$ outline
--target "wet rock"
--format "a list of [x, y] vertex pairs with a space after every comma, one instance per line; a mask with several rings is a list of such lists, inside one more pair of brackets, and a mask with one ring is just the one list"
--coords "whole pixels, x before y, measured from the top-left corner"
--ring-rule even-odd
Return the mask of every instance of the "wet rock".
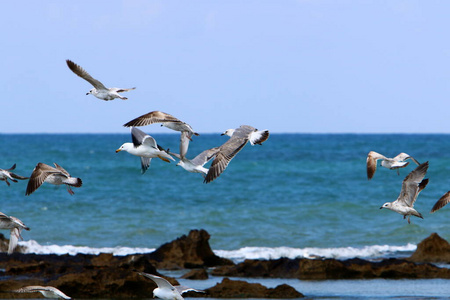
[[373, 262], [357, 258], [348, 260], [324, 259], [292, 259], [282, 258], [275, 260], [247, 260], [234, 266], [219, 267], [212, 271], [211, 274], [217, 276], [248, 277], [283, 278], [295, 278], [307, 280], [346, 279], [361, 279], [384, 278], [396, 279], [405, 278], [450, 278], [450, 270], [445, 268], [440, 268], [430, 264], [417, 264], [409, 261], [396, 259], [388, 259], [377, 262]]
[[150, 258], [155, 261], [155, 263], [159, 268], [166, 269], [175, 269], [208, 267], [233, 264], [233, 262], [227, 259], [221, 258], [214, 254], [209, 244], [210, 235], [204, 230], [191, 230], [188, 235], [184, 235], [177, 239], [169, 243], [163, 245], [150, 254]]
[[207, 271], [204, 269], [194, 269], [196, 270], [192, 270], [182, 276], [182, 278], [186, 279], [197, 280], [205, 280], [209, 278]]
[[450, 244], [446, 240], [442, 238], [436, 233], [432, 233], [430, 236], [419, 243], [416, 250], [411, 257], [408, 258], [409, 261], [417, 262], [440, 263], [450, 263]]
[[285, 284], [277, 286], [276, 288], [268, 288], [258, 283], [249, 283], [245, 281], [235, 280], [231, 280], [225, 277], [220, 284], [219, 282], [217, 285], [206, 290], [206, 296], [214, 298], [300, 298], [305, 296], [300, 293], [290, 286]]

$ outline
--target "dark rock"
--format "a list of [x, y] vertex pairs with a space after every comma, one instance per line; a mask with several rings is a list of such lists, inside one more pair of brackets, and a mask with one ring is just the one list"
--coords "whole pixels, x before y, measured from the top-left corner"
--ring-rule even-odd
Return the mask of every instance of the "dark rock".
[[207, 271], [204, 269], [194, 269], [196, 270], [192, 270], [182, 276], [182, 278], [186, 279], [197, 280], [205, 280], [209, 278]]
[[209, 242], [210, 235], [204, 230], [191, 230], [188, 236], [184, 235], [172, 242], [164, 244], [152, 253], [150, 254], [150, 258], [155, 261], [158, 268], [167, 269], [199, 268], [234, 264], [230, 260], [219, 257], [212, 252]]
[[411, 257], [408, 258], [409, 261], [417, 262], [440, 263], [450, 263], [450, 244], [436, 233], [432, 233], [430, 236], [419, 243], [416, 250]]
[[388, 259], [377, 262], [373, 262], [361, 259], [340, 260], [330, 259], [292, 259], [283, 258], [275, 260], [247, 260], [234, 266], [219, 267], [210, 272], [216, 276], [251, 277], [288, 278], [296, 278], [306, 280], [345, 279], [361, 279], [384, 278], [450, 278], [450, 270], [445, 268], [440, 268], [430, 264], [416, 264], [410, 261], [395, 259]]
[[206, 296], [214, 298], [300, 298], [305, 296], [300, 293], [293, 288], [287, 285], [281, 285], [274, 288], [268, 288], [258, 283], [250, 283], [243, 281], [235, 280], [231, 280], [225, 277], [220, 284], [219, 282], [217, 285], [206, 290]]

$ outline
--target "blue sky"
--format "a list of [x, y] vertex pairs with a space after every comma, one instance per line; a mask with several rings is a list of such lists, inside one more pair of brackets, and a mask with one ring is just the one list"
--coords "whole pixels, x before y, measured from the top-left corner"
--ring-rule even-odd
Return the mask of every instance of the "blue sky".
[[[0, 84], [2, 88], [1, 112], [2, 118], [0, 133], [92, 132], [96, 133], [129, 132], [122, 124], [142, 114], [155, 110], [167, 112], [190, 124], [198, 133], [219, 132], [245, 124], [275, 132], [328, 133], [450, 133], [450, 76], [449, 1], [415, 1], [411, 0], [367, 1], [304, 0], [268, 1], [57, 1], [7, 1], [2, 3], [2, 35]], [[86, 93], [92, 86], [71, 72], [65, 64], [65, 59], [71, 59], [109, 87], [138, 88], [126, 94], [129, 100], [102, 101]], [[168, 132], [167, 128], [152, 125], [144, 128], [146, 132]]]

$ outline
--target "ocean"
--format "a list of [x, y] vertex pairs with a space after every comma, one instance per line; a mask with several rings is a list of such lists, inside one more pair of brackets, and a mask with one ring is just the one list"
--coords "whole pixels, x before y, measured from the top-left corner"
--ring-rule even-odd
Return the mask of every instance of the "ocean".
[[[245, 259], [267, 259], [321, 256], [329, 258], [344, 259], [356, 257], [373, 260], [390, 257], [401, 258], [411, 256], [417, 244], [434, 232], [450, 242], [449, 220], [450, 206], [430, 215], [430, 210], [436, 201], [450, 189], [450, 135], [434, 134], [289, 134], [273, 133], [263, 145], [246, 145], [231, 162], [225, 171], [213, 182], [205, 184], [201, 175], [187, 172], [175, 164], [153, 159], [147, 173], [141, 174], [139, 158], [124, 152], [114, 152], [125, 142], [131, 142], [131, 134], [0, 134], [0, 168], [6, 169], [17, 163], [15, 173], [28, 177], [38, 161], [51, 165], [55, 162], [83, 181], [83, 187], [73, 189], [75, 195], [70, 195], [64, 186], [53, 186], [45, 183], [30, 196], [25, 196], [27, 181], [12, 182], [10, 187], [0, 181], [1, 204], [0, 212], [20, 218], [31, 230], [22, 233], [24, 240], [20, 242], [31, 253], [48, 253], [65, 254], [110, 252], [119, 255], [150, 252], [163, 244], [188, 233], [192, 229], [205, 229], [211, 235], [210, 244], [217, 255], [239, 262]], [[304, 281], [289, 279], [244, 279], [271, 287], [284, 283], [290, 284], [311, 299], [425, 299], [443, 299], [450, 296], [450, 280], [346, 280]], [[395, 200], [400, 192], [402, 181], [416, 166], [413, 162], [398, 172], [379, 167], [371, 181], [366, 176], [366, 156], [370, 150], [392, 157], [404, 151], [421, 162], [429, 161], [429, 184], [419, 196], [415, 206], [425, 219], [411, 217], [411, 225], [395, 212], [379, 208], [386, 202]], [[220, 145], [228, 138], [219, 134], [202, 134], [193, 137], [187, 156], [192, 159], [203, 150]], [[151, 134], [151, 126], [140, 128], [154, 137], [161, 146], [178, 153], [179, 134]], [[222, 280], [214, 277], [205, 281], [181, 282], [197, 288], [207, 288]], [[8, 231], [1, 232], [9, 238]]]

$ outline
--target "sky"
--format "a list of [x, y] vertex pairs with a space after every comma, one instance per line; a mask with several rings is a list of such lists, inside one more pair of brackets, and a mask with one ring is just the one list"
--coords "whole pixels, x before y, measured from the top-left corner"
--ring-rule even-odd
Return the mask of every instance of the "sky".
[[[450, 37], [450, 1], [380, 0], [376, 1], [312, 0], [181, 1], [160, 0], [58, 1], [30, 1], [2, 1], [1, 33], [0, 85], [2, 93], [0, 133], [129, 133], [123, 124], [140, 115], [157, 110], [168, 113], [188, 123], [199, 133], [217, 133], [246, 124], [275, 133], [450, 133]], [[104, 101], [86, 94], [92, 87], [88, 82], [72, 73], [65, 63], [66, 58], [74, 61], [108, 87], [137, 88], [125, 94], [129, 100]], [[169, 129], [154, 124], [141, 129], [147, 132], [169, 133]]]

